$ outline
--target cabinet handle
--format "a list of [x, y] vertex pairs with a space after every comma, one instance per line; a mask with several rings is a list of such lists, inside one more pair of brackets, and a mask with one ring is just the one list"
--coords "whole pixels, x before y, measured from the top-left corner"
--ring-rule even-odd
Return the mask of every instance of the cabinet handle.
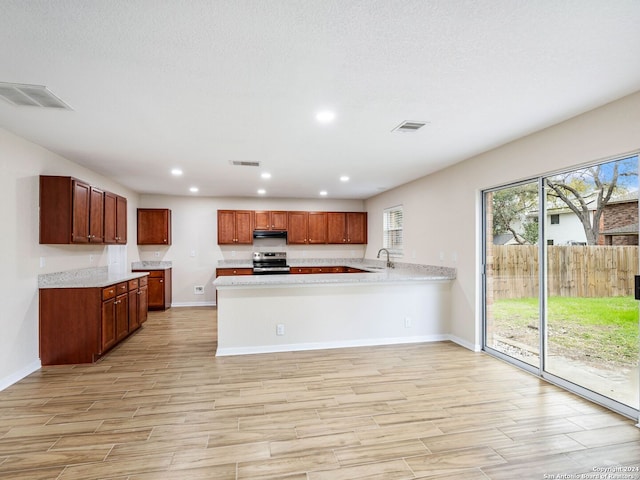
[[162, 278], [159, 282], [159, 283], [163, 283], [163, 282]]

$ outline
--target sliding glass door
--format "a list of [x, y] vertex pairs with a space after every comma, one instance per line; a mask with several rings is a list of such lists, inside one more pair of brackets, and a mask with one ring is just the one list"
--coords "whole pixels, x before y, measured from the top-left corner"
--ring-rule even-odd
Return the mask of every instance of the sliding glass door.
[[507, 359], [556, 383], [629, 416], [636, 416], [639, 408], [638, 388], [638, 303], [634, 298], [634, 275], [638, 274], [638, 156], [633, 156], [484, 192], [484, 350]]
[[540, 319], [538, 249], [538, 203], [538, 182], [528, 182], [484, 193], [485, 217], [485, 347], [502, 356], [506, 356], [532, 367], [538, 368], [540, 364], [540, 344], [539, 327]]

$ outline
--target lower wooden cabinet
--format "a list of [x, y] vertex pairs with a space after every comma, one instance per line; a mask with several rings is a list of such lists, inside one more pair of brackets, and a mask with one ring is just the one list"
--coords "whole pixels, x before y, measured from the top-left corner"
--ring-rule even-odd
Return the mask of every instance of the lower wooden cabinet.
[[165, 310], [171, 307], [172, 299], [172, 269], [169, 268], [155, 270], [143, 269], [132, 270], [135, 272], [149, 272], [148, 281], [148, 288], [147, 292], [148, 306], [148, 310]]
[[[42, 365], [52, 365], [92, 363], [138, 328], [146, 319], [146, 276], [141, 278], [104, 287], [86, 288], [57, 288], [39, 289], [39, 323], [40, 357]], [[134, 303], [136, 308], [131, 308]]]

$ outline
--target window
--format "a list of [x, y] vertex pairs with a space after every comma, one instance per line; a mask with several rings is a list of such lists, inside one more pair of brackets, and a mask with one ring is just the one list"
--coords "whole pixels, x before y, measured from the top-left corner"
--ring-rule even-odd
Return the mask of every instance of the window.
[[560, 222], [560, 215], [558, 214], [551, 214], [550, 217], [550, 223], [553, 224], [559, 224]]
[[384, 210], [383, 225], [383, 247], [388, 249], [390, 253], [395, 256], [402, 256], [403, 252], [403, 208], [401, 204], [400, 206], [391, 207]]

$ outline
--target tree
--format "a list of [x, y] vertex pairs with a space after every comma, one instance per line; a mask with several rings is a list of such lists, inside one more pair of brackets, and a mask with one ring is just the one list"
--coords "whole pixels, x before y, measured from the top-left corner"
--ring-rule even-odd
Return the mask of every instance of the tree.
[[558, 205], [558, 199], [571, 210], [579, 219], [583, 227], [588, 245], [596, 245], [600, 232], [600, 222], [604, 209], [614, 194], [626, 191], [626, 187], [620, 184], [624, 177], [637, 176], [637, 157], [631, 158], [594, 166], [551, 177], [546, 179], [548, 204]]
[[503, 189], [493, 192], [492, 204], [493, 210], [493, 236], [510, 233], [518, 244], [536, 243], [537, 239], [537, 226], [536, 230], [535, 239], [531, 235], [531, 224], [535, 222], [536, 227], [537, 221], [527, 219], [526, 215], [531, 211], [537, 209], [537, 184], [527, 184]]

